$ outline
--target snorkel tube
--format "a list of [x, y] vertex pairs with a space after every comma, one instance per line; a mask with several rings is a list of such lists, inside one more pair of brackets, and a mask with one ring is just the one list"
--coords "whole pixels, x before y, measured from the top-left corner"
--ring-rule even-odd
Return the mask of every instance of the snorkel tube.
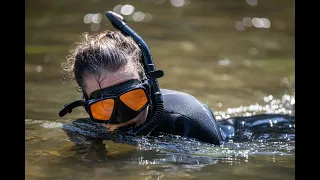
[[141, 50], [142, 56], [142, 61], [145, 72], [150, 84], [151, 88], [151, 97], [153, 109], [152, 114], [150, 118], [146, 120], [146, 122], [132, 129], [128, 134], [135, 135], [147, 135], [151, 133], [155, 128], [162, 117], [163, 113], [164, 106], [162, 94], [161, 94], [157, 78], [161, 78], [164, 74], [162, 70], [156, 70], [156, 68], [149, 48], [142, 38], [126, 24], [124, 18], [120, 15], [111, 11], [107, 11], [105, 14], [113, 26], [113, 27], [117, 29], [126, 36], [130, 36], [138, 45]]

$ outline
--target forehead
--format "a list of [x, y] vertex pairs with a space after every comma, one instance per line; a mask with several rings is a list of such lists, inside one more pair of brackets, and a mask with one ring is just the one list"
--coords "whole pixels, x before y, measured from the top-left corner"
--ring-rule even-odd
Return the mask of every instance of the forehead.
[[85, 90], [84, 90], [87, 95], [89, 95], [93, 92], [99, 89], [101, 89], [113, 86], [129, 80], [132, 79], [140, 79], [137, 71], [132, 71], [125, 69], [118, 70], [120, 71], [109, 73], [103, 73], [101, 76], [91, 75], [90, 74], [85, 76], [84, 78], [84, 82], [86, 87]]

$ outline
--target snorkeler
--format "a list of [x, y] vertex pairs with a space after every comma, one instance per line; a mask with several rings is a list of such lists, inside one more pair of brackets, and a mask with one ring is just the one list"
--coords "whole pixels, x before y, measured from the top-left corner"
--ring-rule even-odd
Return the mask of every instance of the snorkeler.
[[[83, 106], [93, 122], [103, 125], [108, 132], [117, 132], [132, 136], [156, 136], [160, 133], [178, 135], [184, 137], [193, 138], [203, 142], [220, 145], [229, 138], [234, 136], [242, 128], [268, 124], [271, 115], [266, 118], [259, 116], [255, 119], [251, 117], [245, 124], [242, 118], [236, 118], [220, 121], [216, 121], [211, 109], [192, 95], [182, 92], [160, 88], [157, 79], [164, 75], [163, 71], [156, 69], [149, 49], [145, 42], [124, 22], [121, 16], [112, 12], [108, 11], [106, 15], [112, 24], [118, 31], [107, 31], [94, 35], [84, 35], [82, 42], [76, 44], [67, 59], [63, 64], [63, 68], [78, 84], [83, 94], [81, 99], [66, 105], [59, 113], [60, 117], [72, 112], [75, 107]], [[280, 115], [275, 117], [282, 119], [284, 123], [293, 122], [295, 118]]]

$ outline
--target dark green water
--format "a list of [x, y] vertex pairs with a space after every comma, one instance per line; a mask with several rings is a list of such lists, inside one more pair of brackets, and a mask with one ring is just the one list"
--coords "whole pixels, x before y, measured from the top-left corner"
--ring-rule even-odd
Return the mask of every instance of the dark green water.
[[[60, 65], [65, 59], [73, 42], [77, 41], [83, 32], [95, 32], [114, 29], [104, 15], [108, 9], [130, 14], [130, 7], [134, 7], [132, 14], [124, 17], [128, 20], [128, 24], [146, 41], [150, 48], [157, 67], [165, 72], [165, 76], [159, 80], [161, 87], [190, 93], [209, 105], [218, 119], [261, 113], [277, 113], [294, 115], [295, 94], [294, 23], [294, 1], [256, 0], [207, 1], [203, 0], [138, 0], [134, 1], [98, 0], [73, 0], [39, 1], [31, 0], [26, 2], [26, 20], [25, 107], [25, 121], [26, 125], [25, 150], [26, 179], [88, 179], [92, 180], [103, 179], [193, 179], [295, 179], [295, 145], [294, 136], [286, 133], [271, 141], [259, 140], [242, 143], [228, 143], [222, 147], [218, 148], [181, 138], [148, 140], [141, 141], [138, 146], [127, 145], [106, 141], [98, 149], [107, 156], [103, 162], [94, 154], [87, 154], [74, 150], [73, 145], [61, 129], [61, 123], [69, 123], [72, 119], [88, 116], [81, 108], [71, 114], [59, 119], [58, 113], [64, 104], [80, 98], [73, 84], [62, 80]], [[87, 14], [96, 14], [93, 19]], [[116, 6], [120, 4], [132, 6]]]

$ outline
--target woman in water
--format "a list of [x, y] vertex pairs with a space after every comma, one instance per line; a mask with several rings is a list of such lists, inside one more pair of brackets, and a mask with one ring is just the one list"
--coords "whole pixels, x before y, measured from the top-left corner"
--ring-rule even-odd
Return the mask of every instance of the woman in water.
[[[156, 70], [149, 49], [143, 40], [131, 29], [122, 20], [120, 16], [111, 12], [105, 13], [111, 22], [119, 31], [107, 31], [92, 35], [85, 34], [80, 42], [76, 43], [75, 47], [71, 51], [67, 59], [62, 65], [64, 71], [76, 81], [82, 92], [82, 98], [65, 106], [65, 107], [60, 113], [60, 117], [71, 112], [73, 108], [80, 106], [84, 107], [90, 117], [90, 121], [82, 121], [87, 123], [86, 127], [94, 132], [98, 132], [98, 128], [101, 134], [112, 134], [119, 133], [131, 136], [156, 136], [160, 134], [168, 134], [179, 135], [183, 137], [193, 138], [203, 142], [219, 145], [238, 134], [239, 137], [244, 128], [253, 128], [255, 125], [261, 127], [269, 124], [269, 118], [280, 118], [285, 123], [289, 123], [294, 122], [294, 117], [282, 115], [260, 115], [244, 118], [235, 118], [224, 120], [217, 122], [209, 107], [190, 94], [173, 90], [164, 89], [160, 89], [157, 79], [163, 75], [162, 71]], [[70, 134], [81, 133], [88, 138], [102, 139], [99, 133], [90, 133], [90, 130], [85, 133], [77, 129], [76, 126], [68, 125], [64, 127], [70, 138], [75, 138]], [[94, 123], [96, 128], [91, 128]]]

